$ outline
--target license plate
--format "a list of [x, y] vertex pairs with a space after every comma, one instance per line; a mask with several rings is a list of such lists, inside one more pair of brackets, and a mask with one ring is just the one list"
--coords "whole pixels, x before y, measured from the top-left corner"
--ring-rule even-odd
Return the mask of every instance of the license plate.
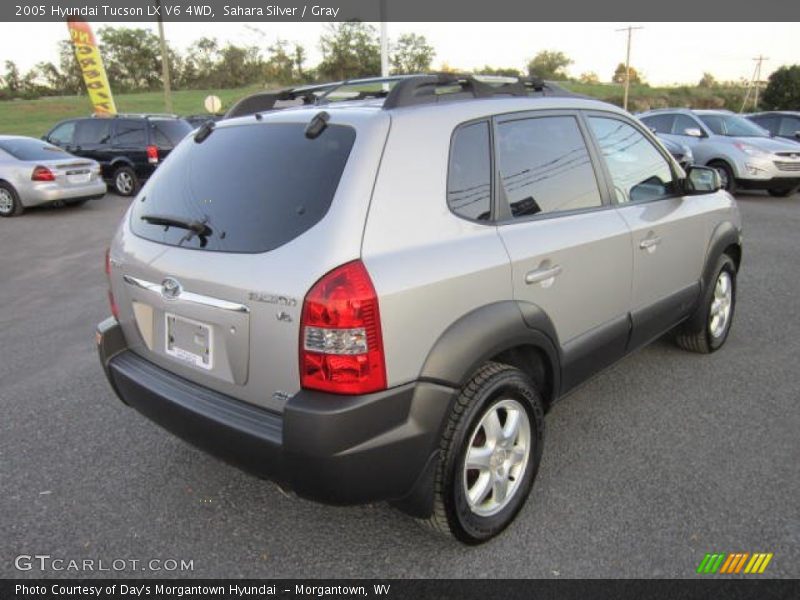
[[90, 171], [72, 171], [67, 173], [67, 178], [68, 182], [72, 184], [77, 184], [89, 182], [91, 174]]
[[167, 354], [181, 361], [206, 370], [211, 370], [213, 366], [213, 329], [209, 325], [169, 313], [165, 313], [165, 350]]

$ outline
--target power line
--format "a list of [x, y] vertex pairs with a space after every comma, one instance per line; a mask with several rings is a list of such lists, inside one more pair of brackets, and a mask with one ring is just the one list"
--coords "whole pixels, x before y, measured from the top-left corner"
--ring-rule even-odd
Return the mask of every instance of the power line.
[[751, 59], [756, 62], [750, 84], [747, 89], [740, 111], [741, 114], [746, 106], [749, 99], [751, 90], [754, 91], [754, 100], [753, 105], [755, 110], [758, 110], [759, 90], [761, 82], [762, 63], [770, 59], [761, 55], [758, 56]]
[[620, 32], [627, 31], [627, 45], [625, 67], [625, 80], [624, 91], [623, 108], [627, 111], [629, 93], [630, 79], [630, 60], [632, 36], [633, 30], [640, 30], [645, 28], [641, 26], [632, 27], [634, 26], [630, 26], [614, 30]]

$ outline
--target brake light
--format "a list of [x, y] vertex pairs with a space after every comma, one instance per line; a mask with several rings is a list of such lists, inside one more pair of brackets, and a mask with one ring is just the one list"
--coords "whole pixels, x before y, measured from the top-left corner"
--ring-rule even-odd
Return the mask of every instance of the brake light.
[[51, 170], [46, 167], [42, 166], [36, 166], [33, 171], [31, 178], [34, 181], [46, 182], [55, 181], [55, 176]]
[[386, 389], [386, 370], [377, 295], [365, 266], [358, 260], [343, 265], [326, 274], [314, 285], [305, 297], [302, 311], [300, 337], [300, 369], [301, 387], [342, 394], [363, 394]]
[[111, 287], [111, 275], [112, 271], [111, 268], [110, 249], [107, 247], [105, 254], [105, 269], [108, 285], [108, 298], [111, 311], [115, 319], [119, 320], [119, 309], [114, 297]]
[[159, 161], [158, 147], [154, 145], [148, 145], [146, 149], [147, 153], [148, 163], [153, 164], [157, 164]]

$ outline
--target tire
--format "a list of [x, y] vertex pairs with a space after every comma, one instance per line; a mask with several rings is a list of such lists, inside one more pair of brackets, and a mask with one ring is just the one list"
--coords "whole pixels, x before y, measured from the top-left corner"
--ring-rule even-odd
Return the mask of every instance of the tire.
[[11, 217], [20, 215], [24, 212], [24, 208], [21, 203], [18, 195], [15, 189], [9, 184], [5, 182], [0, 182], [0, 217]]
[[707, 166], [716, 169], [722, 180], [723, 188], [730, 193], [733, 194], [737, 192], [737, 186], [733, 170], [727, 162], [720, 160], [710, 161]]
[[[503, 364], [489, 362], [482, 366], [461, 391], [450, 412], [440, 443], [440, 458], [434, 481], [434, 511], [427, 523], [434, 529], [468, 544], [483, 543], [500, 533], [512, 522], [526, 501], [540, 464], [544, 437], [544, 414], [542, 400], [530, 379], [519, 369]], [[482, 468], [467, 469], [466, 461], [469, 448]], [[503, 431], [511, 422], [513, 418], [517, 424], [516, 434]], [[502, 498], [502, 480], [508, 493]], [[491, 448], [488, 455], [480, 448]], [[503, 435], [495, 436], [492, 431]]]
[[792, 187], [788, 188], [784, 188], [772, 189], [767, 190], [770, 196], [777, 197], [786, 197], [790, 196], [797, 191], [798, 187]]
[[[684, 324], [677, 329], [675, 338], [678, 345], [685, 350], [705, 354], [715, 352], [723, 346], [728, 337], [735, 313], [737, 284], [735, 264], [730, 256], [723, 254], [718, 260], [714, 271], [715, 275], [712, 283], [705, 291], [697, 313]], [[725, 302], [725, 294], [723, 290], [726, 279], [729, 293]], [[715, 322], [715, 316], [719, 319]]]
[[139, 187], [139, 182], [134, 170], [127, 166], [123, 166], [115, 170], [113, 175], [112, 184], [114, 190], [119, 196], [129, 197], [135, 195]]

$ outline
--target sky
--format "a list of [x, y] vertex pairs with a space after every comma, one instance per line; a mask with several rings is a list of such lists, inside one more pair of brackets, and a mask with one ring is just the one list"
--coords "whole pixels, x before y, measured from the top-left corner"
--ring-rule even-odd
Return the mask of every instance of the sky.
[[[800, 37], [797, 23], [631, 23], [645, 28], [634, 32], [631, 65], [643, 74], [646, 81], [654, 85], [697, 82], [707, 70], [718, 80], [750, 79], [753, 74], [755, 56], [762, 55], [770, 59], [763, 64], [762, 79], [782, 65], [800, 63]], [[435, 49], [434, 69], [445, 62], [451, 67], [470, 70], [484, 66], [524, 68], [528, 60], [541, 50], [549, 49], [560, 50], [574, 61], [567, 72], [575, 78], [588, 71], [596, 72], [602, 81], [609, 81], [616, 66], [625, 59], [626, 33], [614, 31], [629, 23], [388, 23], [389, 39], [412, 32], [424, 35]], [[279, 38], [304, 45], [308, 54], [307, 66], [313, 66], [321, 59], [317, 41], [324, 28], [322, 23], [165, 23], [166, 37], [170, 43], [182, 51], [200, 36], [213, 36], [223, 43], [250, 44], [265, 48]], [[23, 71], [42, 61], [57, 62], [57, 41], [68, 37], [64, 23], [2, 23], [0, 27], [0, 63], [13, 59]], [[156, 23], [124, 23], [111, 25], [148, 28], [156, 32]], [[93, 23], [95, 31], [105, 23]]]

